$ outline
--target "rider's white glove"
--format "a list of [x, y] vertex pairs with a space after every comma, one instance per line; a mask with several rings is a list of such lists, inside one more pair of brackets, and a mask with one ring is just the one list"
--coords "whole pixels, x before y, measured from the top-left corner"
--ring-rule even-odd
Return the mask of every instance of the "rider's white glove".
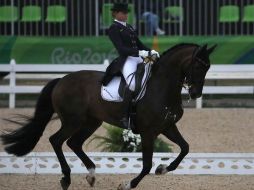
[[158, 59], [160, 57], [159, 53], [157, 51], [153, 50], [151, 50], [151, 55], [154, 55], [154, 53], [157, 57]]
[[140, 50], [139, 52], [139, 56], [143, 58], [147, 57], [148, 55], [149, 57], [149, 51], [144, 50]]

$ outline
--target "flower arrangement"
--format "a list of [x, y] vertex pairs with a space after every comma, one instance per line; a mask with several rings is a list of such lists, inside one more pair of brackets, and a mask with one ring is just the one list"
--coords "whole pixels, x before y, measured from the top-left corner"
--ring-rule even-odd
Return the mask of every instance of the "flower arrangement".
[[122, 136], [124, 143], [125, 150], [129, 150], [126, 152], [135, 152], [140, 151], [141, 145], [141, 139], [140, 135], [134, 134], [133, 134], [131, 130], [126, 130], [126, 129], [122, 131]]
[[[113, 127], [110, 125], [105, 125], [103, 126], [106, 130], [106, 136], [94, 135], [92, 139], [90, 140], [88, 144], [93, 141], [96, 140], [98, 141], [97, 148], [101, 148], [102, 151], [115, 152], [141, 152], [142, 150], [141, 139], [140, 135], [134, 134], [133, 134], [131, 130], [124, 130], [120, 128]], [[172, 152], [172, 146], [168, 144], [159, 138], [158, 137], [155, 141], [154, 146], [154, 151], [157, 152]]]

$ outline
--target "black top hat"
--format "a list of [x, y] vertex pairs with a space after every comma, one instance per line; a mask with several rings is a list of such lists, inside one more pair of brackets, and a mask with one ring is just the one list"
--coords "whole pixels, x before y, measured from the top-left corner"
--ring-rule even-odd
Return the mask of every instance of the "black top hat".
[[128, 4], [126, 3], [114, 3], [113, 8], [112, 6], [111, 11], [124, 12], [129, 12]]

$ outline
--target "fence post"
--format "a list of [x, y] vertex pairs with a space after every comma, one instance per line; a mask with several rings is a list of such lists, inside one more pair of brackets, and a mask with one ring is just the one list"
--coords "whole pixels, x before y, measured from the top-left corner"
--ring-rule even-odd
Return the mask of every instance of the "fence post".
[[95, 14], [96, 12], [95, 16], [96, 18], [95, 19], [96, 33], [95, 35], [98, 37], [99, 35], [99, 7], [98, 0], [96, 0], [95, 3]]
[[181, 18], [178, 19], [180, 19], [179, 26], [179, 30], [180, 36], [183, 36], [183, 24], [184, 16], [185, 12], [184, 14], [183, 2], [184, 1], [180, 0], [180, 6], [183, 10], [183, 12], [181, 14]]
[[10, 79], [10, 87], [11, 91], [9, 95], [9, 108], [15, 108], [15, 95], [16, 79], [16, 74], [15, 67], [16, 63], [14, 59], [11, 59], [10, 66], [11, 64]]
[[[13, 22], [14, 15], [13, 8], [12, 11], [12, 16], [11, 29], [11, 35], [14, 36], [14, 20]], [[11, 0], [11, 6], [14, 7], [14, 0]]]
[[196, 100], [196, 108], [198, 109], [202, 108], [202, 97], [198, 98]]
[[103, 61], [103, 65], [107, 66], [106, 67], [110, 65], [108, 64], [110, 64], [108, 59], [106, 59]]

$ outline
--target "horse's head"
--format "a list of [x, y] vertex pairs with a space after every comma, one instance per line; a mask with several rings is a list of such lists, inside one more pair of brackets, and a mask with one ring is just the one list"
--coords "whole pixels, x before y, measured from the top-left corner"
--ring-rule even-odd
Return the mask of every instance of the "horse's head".
[[207, 50], [207, 45], [203, 45], [205, 46], [200, 46], [196, 47], [192, 53], [191, 61], [190, 59], [187, 64], [188, 64], [184, 73], [185, 73], [185, 81], [184, 81], [188, 89], [189, 94], [191, 99], [195, 99], [201, 97], [205, 78], [205, 76], [210, 67], [210, 63], [209, 56], [213, 51], [215, 49], [216, 45], [208, 49]]

